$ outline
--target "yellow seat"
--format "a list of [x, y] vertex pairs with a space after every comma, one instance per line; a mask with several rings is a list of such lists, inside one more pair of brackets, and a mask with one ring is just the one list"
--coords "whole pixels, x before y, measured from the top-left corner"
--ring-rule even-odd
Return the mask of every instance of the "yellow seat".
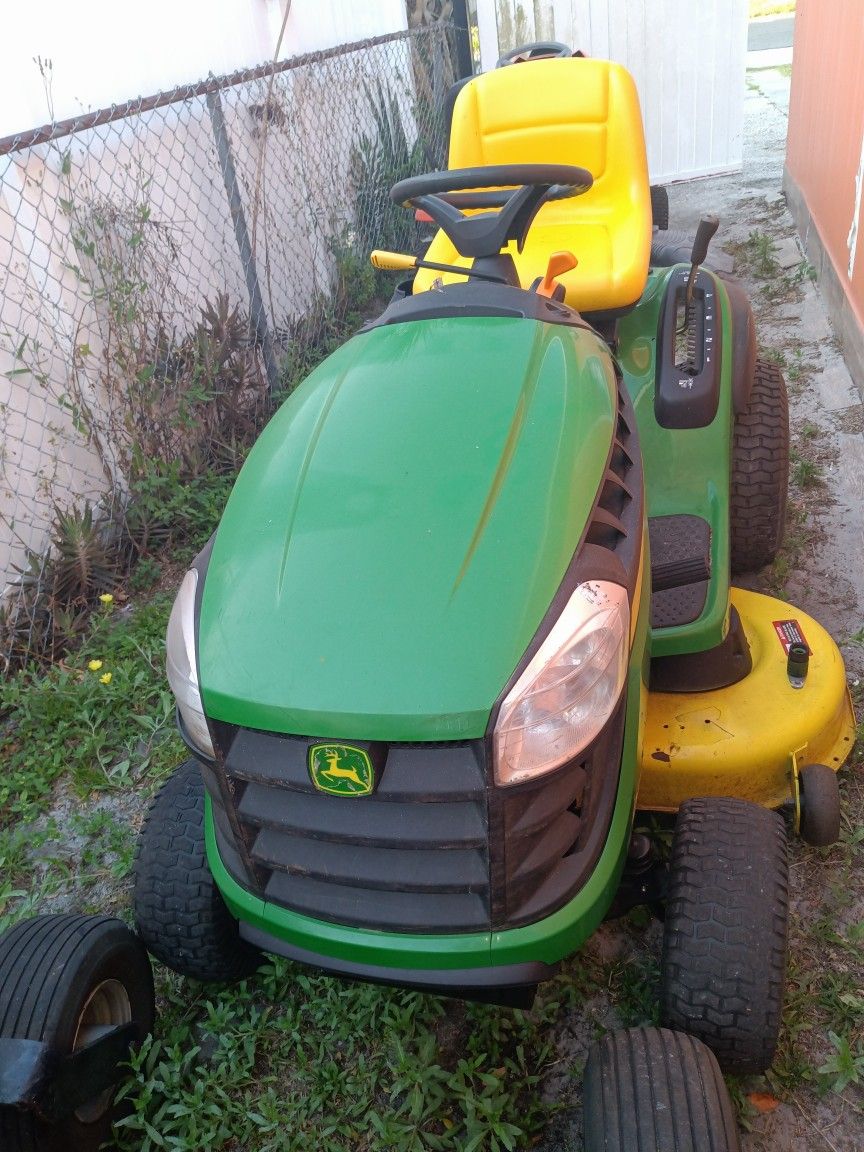
[[[625, 68], [609, 61], [579, 58], [551, 58], [519, 63], [476, 77], [459, 92], [453, 111], [449, 159], [450, 169], [518, 163], [555, 163], [585, 166], [595, 178], [592, 188], [581, 196], [544, 204], [532, 225], [522, 254], [510, 245], [523, 288], [544, 275], [550, 253], [568, 249], [577, 257], [578, 266], [561, 277], [567, 303], [584, 312], [632, 306], [643, 293], [648, 271], [652, 225], [648, 174], [641, 114], [635, 84]], [[472, 262], [458, 255], [445, 234], [439, 230], [427, 253], [428, 260], [466, 266]], [[414, 292], [428, 290], [441, 273], [420, 269], [414, 282]], [[457, 279], [444, 273], [444, 281]]]

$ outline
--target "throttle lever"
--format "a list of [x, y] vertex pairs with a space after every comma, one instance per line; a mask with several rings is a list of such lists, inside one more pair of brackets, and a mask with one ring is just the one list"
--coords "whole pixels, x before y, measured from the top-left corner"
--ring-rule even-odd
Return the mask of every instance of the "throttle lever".
[[719, 226], [719, 218], [715, 215], [706, 215], [700, 219], [691, 253], [691, 266], [686, 289], [686, 304], [689, 311], [693, 290], [700, 265], [706, 260], [709, 245]]

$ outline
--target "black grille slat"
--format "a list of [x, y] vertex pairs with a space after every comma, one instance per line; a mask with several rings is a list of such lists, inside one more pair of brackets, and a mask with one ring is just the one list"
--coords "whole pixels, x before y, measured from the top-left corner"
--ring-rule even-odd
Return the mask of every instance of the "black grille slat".
[[481, 894], [438, 894], [423, 897], [414, 892], [383, 893], [379, 891], [339, 885], [305, 877], [293, 876], [283, 872], [273, 872], [265, 891], [265, 898], [316, 918], [357, 925], [373, 923], [383, 930], [432, 931], [432, 927], [423, 927], [424, 916], [429, 915], [438, 923], [440, 931], [470, 931], [489, 917], [485, 902]]
[[520, 863], [515, 864], [521, 854], [517, 848], [511, 847], [511, 869], [512, 884], [517, 885], [533, 879], [540, 873], [546, 872], [559, 860], [570, 852], [578, 839], [581, 823], [579, 816], [568, 810], [564, 810], [550, 826], [537, 834], [523, 845], [524, 855]]
[[358, 846], [350, 853], [345, 852], [342, 844], [310, 840], [266, 827], [256, 837], [252, 855], [257, 862], [270, 869], [350, 886], [386, 891], [395, 891], [408, 888], [417, 893], [458, 892], [468, 889], [482, 891], [488, 882], [487, 869], [483, 853], [470, 849], [441, 849], [417, 850]]
[[351, 845], [365, 844], [379, 847], [426, 848], [483, 847], [486, 840], [486, 826], [476, 805], [458, 802], [416, 805], [409, 816], [395, 805], [376, 803], [374, 797], [347, 798], [320, 794], [293, 793], [249, 783], [237, 808], [241, 821], [255, 827], [281, 829], [315, 840], [329, 840]]

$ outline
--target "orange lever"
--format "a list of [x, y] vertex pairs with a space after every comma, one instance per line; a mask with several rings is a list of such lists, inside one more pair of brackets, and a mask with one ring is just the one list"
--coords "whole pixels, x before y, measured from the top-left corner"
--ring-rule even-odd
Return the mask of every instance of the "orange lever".
[[551, 298], [555, 290], [557, 278], [576, 267], [579, 262], [571, 251], [557, 251], [550, 255], [545, 276], [536, 289], [537, 294]]

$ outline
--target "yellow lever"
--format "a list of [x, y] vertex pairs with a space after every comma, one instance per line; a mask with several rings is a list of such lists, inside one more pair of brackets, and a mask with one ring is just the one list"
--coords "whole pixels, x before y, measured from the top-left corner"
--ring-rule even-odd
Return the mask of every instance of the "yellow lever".
[[414, 268], [417, 264], [417, 258], [409, 255], [382, 250], [373, 250], [370, 255], [370, 261], [375, 268], [386, 270], [406, 270]]

